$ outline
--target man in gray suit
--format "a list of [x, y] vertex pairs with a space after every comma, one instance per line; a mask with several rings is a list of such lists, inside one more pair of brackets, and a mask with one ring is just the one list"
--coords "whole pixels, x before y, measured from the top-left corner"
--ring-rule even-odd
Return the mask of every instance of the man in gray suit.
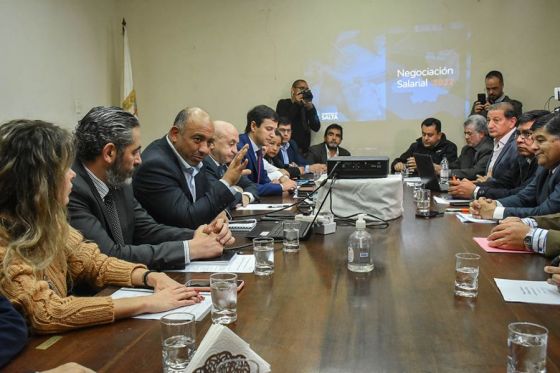
[[141, 163], [140, 152], [140, 130], [137, 118], [117, 107], [95, 107], [80, 121], [75, 131], [77, 154], [77, 158], [72, 167], [76, 173], [68, 207], [71, 225], [77, 229], [88, 239], [97, 243], [104, 254], [133, 262], [143, 263], [154, 269], [165, 269], [184, 268], [185, 264], [193, 260], [218, 256], [222, 254], [224, 244], [232, 243], [233, 239], [227, 225], [222, 221], [217, 221], [213, 226], [201, 226], [195, 231], [172, 227], [156, 223], [134, 198], [130, 182], [135, 167]]
[[[214, 123], [214, 142], [210, 149], [209, 155], [204, 158], [203, 163], [205, 167], [207, 177], [212, 185], [222, 179], [228, 169], [228, 165], [232, 162], [238, 152], [237, 145], [239, 142], [239, 133], [235, 126], [228, 122], [216, 120]], [[234, 200], [229, 207], [233, 208], [238, 205], [246, 206], [257, 199], [258, 193], [256, 185], [246, 176], [242, 175], [237, 183], [231, 187], [235, 189]]]
[[306, 156], [307, 161], [311, 164], [326, 164], [328, 159], [337, 156], [351, 156], [350, 152], [340, 146], [343, 138], [343, 130], [341, 126], [337, 124], [331, 124], [326, 128], [324, 136], [324, 141], [323, 143], [311, 146]]

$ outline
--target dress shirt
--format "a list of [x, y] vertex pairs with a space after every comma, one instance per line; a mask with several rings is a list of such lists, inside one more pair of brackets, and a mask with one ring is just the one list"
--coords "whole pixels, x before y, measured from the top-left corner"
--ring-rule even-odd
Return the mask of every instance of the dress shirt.
[[[88, 168], [82, 164], [88, 175], [92, 181], [96, 189], [102, 200], [104, 200], [105, 196], [109, 193], [109, 187], [101, 180]], [[185, 256], [185, 264], [190, 263], [190, 258], [189, 245], [188, 241], [184, 240], [183, 244]], [[124, 212], [127, 213], [129, 212]]]
[[[326, 143], [325, 142], [325, 146], [324, 144], [326, 150], [327, 158], [328, 159], [333, 158], [330, 155], [330, 150]], [[337, 145], [336, 152], [335, 156], [339, 156], [339, 149]]]
[[529, 234], [532, 238], [532, 250], [537, 253], [544, 254], [545, 252], [546, 244], [547, 240], [548, 230], [543, 229], [538, 227], [537, 222], [532, 218], [525, 218], [521, 219], [523, 223], [531, 227]]
[[[196, 190], [195, 177], [200, 171], [203, 165], [201, 162], [195, 166], [189, 165], [184, 159], [177, 151], [171, 142], [168, 136], [165, 137], [170, 147], [178, 159], [180, 164], [189, 189], [191, 193], [194, 203], [196, 200]], [[229, 187], [226, 182], [227, 187]]]

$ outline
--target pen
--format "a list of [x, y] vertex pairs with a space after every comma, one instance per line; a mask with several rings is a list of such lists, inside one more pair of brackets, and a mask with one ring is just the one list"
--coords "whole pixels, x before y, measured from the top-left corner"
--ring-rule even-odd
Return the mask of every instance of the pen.
[[448, 208], [444, 211], [449, 212], [458, 212], [469, 213], [469, 209], [467, 208]]

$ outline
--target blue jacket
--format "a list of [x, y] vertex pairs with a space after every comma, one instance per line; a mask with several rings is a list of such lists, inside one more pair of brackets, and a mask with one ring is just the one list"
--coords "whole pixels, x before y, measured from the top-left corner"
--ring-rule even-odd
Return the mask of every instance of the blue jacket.
[[[247, 169], [251, 170], [251, 175], [248, 176], [253, 182], [257, 184], [257, 188], [259, 196], [274, 195], [282, 195], [282, 185], [271, 183], [263, 164], [259, 167], [255, 153], [250, 140], [248, 134], [244, 133], [239, 136], [238, 150], [240, 149], [246, 144], [250, 145], [245, 158], [248, 159]], [[259, 169], [260, 171], [260, 177], [259, 174]]]
[[5, 365], [24, 347], [27, 342], [28, 333], [26, 324], [22, 316], [16, 311], [8, 300], [0, 294], [0, 368]]
[[547, 169], [539, 167], [533, 181], [520, 191], [517, 194], [498, 200], [505, 208], [504, 217], [513, 216], [521, 217], [546, 215], [560, 212], [560, 168], [553, 174]]
[[[486, 182], [481, 184], [482, 185], [491, 187], [514, 188], [520, 185], [519, 177], [520, 173], [519, 169], [519, 165], [517, 160], [519, 156], [514, 134], [512, 134], [496, 160], [492, 169], [492, 175]], [[486, 173], [488, 173], [488, 169], [492, 156], [491, 155], [486, 168]]]
[[[289, 161], [288, 163], [295, 163], [299, 166], [303, 166], [308, 165], [308, 162], [303, 156], [300, 152], [298, 147], [295, 141], [290, 139], [289, 143], [290, 145], [287, 150], [288, 157]], [[278, 154], [283, 161], [282, 153], [282, 149]]]

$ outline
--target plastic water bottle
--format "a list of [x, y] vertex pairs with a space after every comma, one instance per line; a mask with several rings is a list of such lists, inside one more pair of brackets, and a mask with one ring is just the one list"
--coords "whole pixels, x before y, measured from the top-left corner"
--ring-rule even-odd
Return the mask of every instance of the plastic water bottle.
[[449, 165], [446, 157], [444, 156], [441, 163], [440, 178], [440, 182], [443, 184], [448, 184], [449, 180]]
[[366, 230], [366, 223], [364, 219], [364, 214], [360, 214], [356, 223], [356, 231], [351, 234], [348, 240], [348, 262], [347, 266], [350, 271], [357, 272], [369, 272], [373, 270], [374, 266], [372, 252], [372, 237]]

